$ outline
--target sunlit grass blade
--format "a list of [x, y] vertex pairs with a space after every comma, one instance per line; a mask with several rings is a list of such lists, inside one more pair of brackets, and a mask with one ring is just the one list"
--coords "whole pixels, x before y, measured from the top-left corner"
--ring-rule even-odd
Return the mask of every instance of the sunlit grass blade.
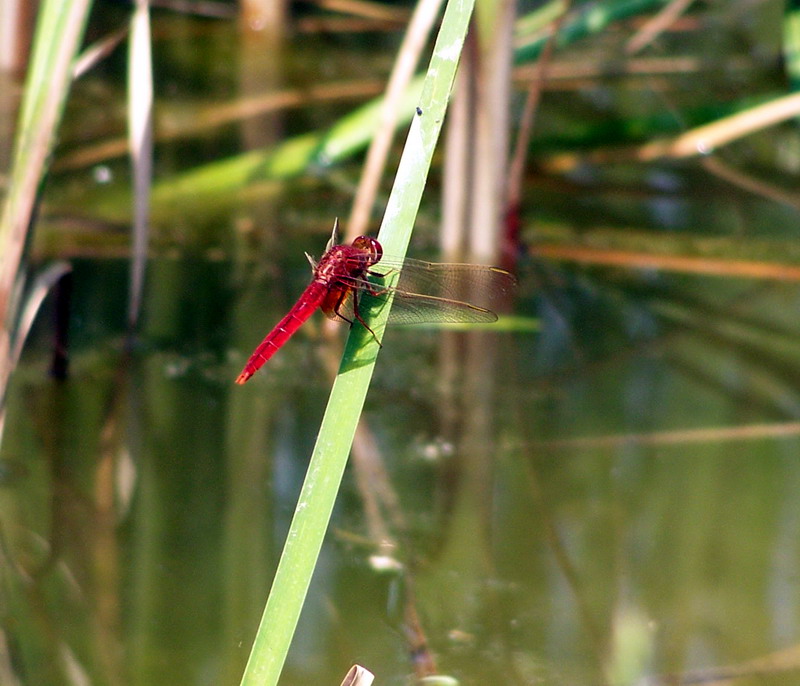
[[66, 98], [72, 75], [72, 63], [82, 38], [90, 5], [89, 0], [64, 3], [59, 0], [49, 0], [41, 6], [17, 129], [8, 192], [0, 221], [0, 323], [7, 325], [11, 292], [20, 262], [39, 186], [47, 168], [47, 157], [51, 150]]
[[131, 268], [128, 310], [128, 325], [133, 330], [138, 320], [142, 297], [147, 252], [150, 196], [153, 160], [153, 85], [149, 7], [147, 0], [138, 0], [132, 17], [129, 50], [128, 87], [128, 108], [129, 141], [134, 183], [133, 206], [133, 257]]
[[369, 147], [347, 226], [347, 238], [351, 240], [367, 232], [367, 228], [396, 129], [396, 121], [402, 110], [397, 106], [401, 101], [415, 70], [441, 7], [442, 0], [419, 0], [407, 30], [388, 83], [382, 105], [381, 124]]
[[110, 55], [129, 33], [129, 27], [126, 25], [109, 34], [90, 45], [77, 57], [73, 67], [73, 75], [75, 79], [78, 79], [93, 68], [97, 64]]
[[16, 365], [21, 354], [26, 339], [44, 299], [60, 279], [73, 269], [68, 262], [58, 261], [50, 265], [36, 277], [27, 294], [15, 333], [12, 350], [12, 363]]
[[[359, 326], [352, 329], [323, 420], [281, 559], [241, 684], [260, 685], [277, 684], [302, 607], [330, 518], [372, 374], [379, 347], [371, 335]], [[431, 161], [441, 128], [473, 6], [472, 0], [448, 3], [385, 213], [379, 237], [390, 254], [401, 256], [405, 254], [422, 195]], [[385, 326], [388, 308], [384, 308], [371, 323], [379, 338]]]
[[15, 294], [20, 293], [18, 276], [39, 190], [47, 169], [48, 157], [52, 149], [72, 77], [72, 65], [82, 39], [91, 4], [90, 0], [76, 0], [67, 3], [60, 0], [45, 0], [40, 7], [16, 134], [8, 191], [0, 218], [0, 408], [2, 408], [5, 391], [12, 366], [11, 341], [18, 303]]

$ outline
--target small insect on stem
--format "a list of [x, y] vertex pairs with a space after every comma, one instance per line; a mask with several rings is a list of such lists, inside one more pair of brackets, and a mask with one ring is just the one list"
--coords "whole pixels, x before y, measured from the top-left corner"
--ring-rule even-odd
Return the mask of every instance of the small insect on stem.
[[416, 107], [416, 113], [419, 117], [420, 116], [424, 113], [423, 112], [422, 108], [418, 107]]
[[[516, 283], [513, 275], [503, 270], [477, 265], [453, 264], [449, 265], [411, 260], [386, 260], [386, 264], [376, 269], [383, 256], [383, 248], [377, 240], [368, 236], [359, 236], [349, 245], [336, 244], [336, 221], [324, 255], [317, 261], [308, 256], [313, 278], [297, 301], [254, 350], [237, 379], [236, 384], [243, 384], [280, 349], [315, 311], [320, 309], [331, 319], [350, 323], [359, 322], [380, 346], [381, 342], [362, 313], [362, 298], [376, 298], [385, 305], [391, 297], [394, 303], [392, 313], [395, 322], [408, 324], [449, 322], [454, 323], [490, 323], [497, 320], [496, 314], [480, 305], [461, 300], [459, 293], [474, 292], [483, 296], [480, 300], [490, 303], [497, 299], [493, 295], [510, 293]], [[399, 271], [397, 283], [386, 285], [385, 278]], [[373, 306], [369, 300], [364, 300], [364, 308]], [[417, 108], [417, 113], [422, 115], [422, 108]]]

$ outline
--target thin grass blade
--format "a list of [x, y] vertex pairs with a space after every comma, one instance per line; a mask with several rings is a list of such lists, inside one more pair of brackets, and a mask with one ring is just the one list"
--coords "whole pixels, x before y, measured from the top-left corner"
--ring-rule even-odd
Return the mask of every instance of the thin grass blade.
[[90, 0], [76, 0], [66, 3], [61, 0], [45, 0], [40, 7], [16, 134], [8, 191], [0, 218], [0, 424], [2, 426], [5, 392], [13, 365], [12, 340], [21, 290], [19, 274], [38, 193], [47, 169], [48, 160], [63, 111], [72, 76], [72, 65], [82, 40], [91, 4]]
[[[241, 683], [247, 686], [269, 686], [277, 683], [291, 642], [330, 518], [368, 388], [379, 348], [372, 336], [361, 327], [353, 327], [324, 417], [277, 572]], [[390, 197], [379, 237], [389, 252], [401, 257], [405, 254], [421, 199], [432, 157], [440, 132], [473, 6], [473, 0], [452, 0], [447, 6]], [[384, 308], [372, 324], [379, 336], [385, 324], [388, 308]]]
[[134, 181], [133, 212], [133, 258], [131, 266], [128, 317], [129, 329], [135, 328], [140, 313], [145, 274], [146, 259], [149, 231], [149, 213], [152, 172], [153, 142], [152, 120], [153, 112], [153, 94], [151, 40], [148, 0], [137, 0], [132, 20], [129, 53], [129, 100], [128, 105], [130, 150]]

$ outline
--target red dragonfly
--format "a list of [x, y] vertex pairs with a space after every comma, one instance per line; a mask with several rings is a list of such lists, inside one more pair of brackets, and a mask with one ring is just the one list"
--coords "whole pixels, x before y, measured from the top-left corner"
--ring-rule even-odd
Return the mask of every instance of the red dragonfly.
[[[374, 333], [362, 317], [360, 306], [364, 297], [381, 300], [394, 296], [390, 321], [403, 324], [440, 322], [453, 323], [490, 323], [497, 320], [497, 314], [483, 305], [492, 306], [515, 288], [516, 280], [512, 274], [499, 268], [468, 264], [439, 264], [410, 259], [395, 261], [383, 257], [383, 248], [376, 239], [366, 236], [357, 237], [351, 245], [335, 245], [338, 220], [325, 252], [318, 264], [307, 254], [313, 270], [313, 278], [296, 303], [255, 349], [236, 380], [236, 384], [244, 384], [295, 332], [319, 307], [331, 319], [350, 323], [359, 322], [378, 340]], [[395, 270], [401, 272], [396, 286], [387, 287], [369, 280], [369, 276], [380, 278]], [[371, 269], [379, 262], [383, 272]]]

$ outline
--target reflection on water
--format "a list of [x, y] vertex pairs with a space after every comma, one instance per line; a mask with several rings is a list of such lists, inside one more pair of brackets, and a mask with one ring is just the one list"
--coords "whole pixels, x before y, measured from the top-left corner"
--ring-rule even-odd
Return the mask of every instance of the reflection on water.
[[[595, 683], [726, 666], [755, 669], [749, 662], [789, 647], [796, 636], [800, 466], [798, 425], [784, 421], [797, 403], [800, 331], [784, 312], [798, 299], [794, 287], [703, 286], [693, 279], [663, 279], [662, 288], [619, 282], [600, 291], [588, 280], [563, 274], [560, 289], [547, 288], [521, 306], [543, 316], [540, 334], [388, 331], [367, 409], [356, 472], [351, 466], [287, 666], [286, 683], [331, 682], [357, 660], [391, 680], [416, 671], [410, 652], [467, 683], [491, 683], [500, 672], [512, 683]], [[94, 296], [120, 265], [113, 262], [76, 264], [75, 341], [71, 377], [63, 383], [44, 378], [46, 334], [40, 331], [14, 383], [2, 465], [5, 636], [11, 668], [27, 683], [60, 684], [73, 672], [99, 683], [237, 683], [257, 624], [329, 390], [313, 328], [272, 360], [268, 371], [244, 390], [231, 383], [251, 342], [291, 299], [293, 286], [257, 286], [258, 302], [235, 292], [229, 265], [162, 259], [151, 265], [150, 289], [177, 284], [182, 306], [149, 315], [142, 340], [128, 358], [121, 351], [121, 321], [93, 321]], [[523, 277], [522, 293], [529, 293], [534, 280]], [[90, 346], [81, 330], [98, 337]]]
[[[571, 156], [573, 150], [669, 135], [730, 112], [732, 97], [751, 98], [785, 86], [774, 45], [780, 32], [760, 14], [734, 10], [682, 68], [650, 60], [606, 64], [610, 35], [557, 55], [537, 119], [535, 172], [526, 181], [522, 238], [540, 258], [523, 265], [516, 314], [540, 318], [539, 332], [388, 330], [342, 491], [286, 667], [283, 684], [338, 683], [356, 661], [392, 685], [435, 669], [468, 684], [608, 685], [715, 682], [758, 673], [747, 683], [784, 684], [797, 680], [800, 552], [800, 286], [744, 279], [666, 274], [653, 267], [565, 268], [541, 258], [543, 247], [595, 249], [797, 263], [797, 199], [762, 182], [771, 174], [784, 186], [797, 170], [797, 129], [790, 125], [728, 147], [713, 159], [642, 163], [624, 149], [618, 162], [595, 164]], [[232, 126], [255, 100], [232, 101], [232, 93], [256, 91], [268, 116], [276, 100], [236, 57], [265, 56], [258, 46], [241, 53], [235, 27], [165, 14], [157, 17], [158, 115], [170, 121], [159, 131], [152, 259], [149, 263], [141, 334], [129, 351], [124, 342], [128, 262], [92, 256], [127, 253], [128, 238], [104, 222], [125, 221], [130, 207], [116, 191], [128, 182], [122, 118], [106, 106], [124, 71], [122, 51], [77, 83], [58, 161], [78, 172], [53, 174], [43, 216], [59, 228], [38, 233], [42, 255], [75, 255], [69, 378], [49, 379], [49, 312], [43, 311], [12, 384], [0, 461], [0, 684], [237, 685], [282, 547], [331, 384], [326, 371], [341, 352], [314, 317], [244, 389], [232, 383], [249, 353], [309, 281], [303, 250], [319, 255], [334, 215], [345, 216], [359, 165], [318, 166], [299, 179], [216, 194], [183, 188], [171, 174], [239, 153], [242, 140], [294, 140], [283, 152], [308, 152], [357, 97], [374, 92], [395, 51], [396, 35], [298, 36], [273, 75], [298, 102], [311, 85], [358, 78], [359, 82], [271, 120], [248, 119], [245, 131]], [[437, 195], [428, 193], [420, 228], [435, 225]], [[277, 178], [295, 175], [306, 164], [290, 154]], [[662, 45], [689, 45], [683, 33], [663, 36]], [[608, 68], [596, 84], [585, 74]], [[739, 172], [757, 168], [759, 184]], [[705, 3], [721, 15], [726, 3]]]

